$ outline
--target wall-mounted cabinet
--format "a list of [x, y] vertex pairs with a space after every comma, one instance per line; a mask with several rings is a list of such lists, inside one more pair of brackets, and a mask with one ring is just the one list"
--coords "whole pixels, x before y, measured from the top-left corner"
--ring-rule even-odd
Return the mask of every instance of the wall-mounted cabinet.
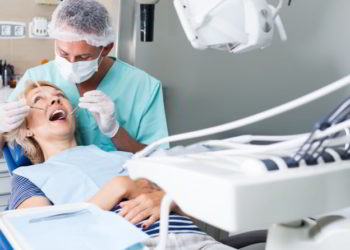
[[40, 4], [56, 5], [60, 3], [62, 0], [35, 0], [35, 3]]

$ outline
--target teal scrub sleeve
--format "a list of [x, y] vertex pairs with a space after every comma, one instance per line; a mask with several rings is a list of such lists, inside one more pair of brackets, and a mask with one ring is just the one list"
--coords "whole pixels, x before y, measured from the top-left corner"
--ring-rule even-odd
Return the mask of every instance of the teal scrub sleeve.
[[[137, 140], [144, 144], [148, 145], [157, 140], [168, 136], [168, 131], [165, 113], [163, 97], [162, 86], [160, 82], [154, 86], [156, 86], [152, 92], [151, 97], [148, 102], [141, 118], [139, 128], [137, 135]], [[169, 144], [167, 143], [160, 146], [162, 148], [169, 148]]]

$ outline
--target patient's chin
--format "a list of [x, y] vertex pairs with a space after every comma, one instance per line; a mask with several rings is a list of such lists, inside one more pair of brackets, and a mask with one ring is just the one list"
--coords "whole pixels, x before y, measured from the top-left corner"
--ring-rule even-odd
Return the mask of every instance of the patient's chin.
[[35, 134], [45, 140], [51, 140], [53, 141], [57, 139], [59, 140], [65, 138], [69, 138], [73, 135], [74, 135], [75, 124], [71, 122], [51, 122], [46, 126], [42, 127], [34, 132], [36, 133]]

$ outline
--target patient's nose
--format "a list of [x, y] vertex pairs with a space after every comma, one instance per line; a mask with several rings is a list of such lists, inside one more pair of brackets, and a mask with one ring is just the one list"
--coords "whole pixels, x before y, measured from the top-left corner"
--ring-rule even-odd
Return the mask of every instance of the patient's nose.
[[54, 97], [51, 101], [51, 105], [52, 105], [56, 103], [60, 104], [60, 99], [58, 97]]

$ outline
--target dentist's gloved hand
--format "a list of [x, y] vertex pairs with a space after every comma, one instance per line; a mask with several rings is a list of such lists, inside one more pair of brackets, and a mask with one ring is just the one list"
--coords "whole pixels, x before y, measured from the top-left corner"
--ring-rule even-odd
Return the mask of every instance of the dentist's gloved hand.
[[89, 91], [84, 94], [84, 96], [79, 99], [79, 108], [86, 108], [90, 112], [91, 112], [95, 119], [102, 133], [110, 138], [114, 137], [117, 132], [119, 128], [119, 124], [116, 119], [116, 110], [114, 102], [106, 95], [102, 91], [96, 90], [92, 90], [94, 91]]
[[0, 133], [9, 132], [18, 127], [22, 124], [26, 116], [28, 115], [30, 108], [26, 103], [25, 99], [20, 99], [22, 100], [6, 103], [4, 103], [0, 104]]

